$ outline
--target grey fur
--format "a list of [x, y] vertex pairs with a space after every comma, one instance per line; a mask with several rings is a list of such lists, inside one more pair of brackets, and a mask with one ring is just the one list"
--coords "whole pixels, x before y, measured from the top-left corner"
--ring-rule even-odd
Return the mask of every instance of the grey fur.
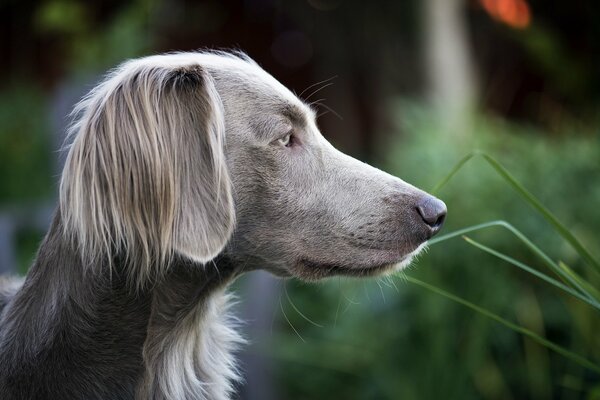
[[24, 283], [12, 280], [0, 280], [0, 399], [228, 399], [239, 376], [232, 354], [243, 340], [234, 332], [235, 320], [229, 316], [226, 286], [245, 271], [262, 268], [280, 276], [312, 280], [334, 275], [362, 276], [379, 274], [403, 267], [421, 250], [432, 232], [415, 211], [417, 202], [427, 195], [407, 183], [338, 152], [318, 133], [314, 111], [244, 55], [205, 52], [161, 55], [129, 61], [112, 73], [79, 104], [71, 134], [72, 142], [61, 182], [60, 206]]

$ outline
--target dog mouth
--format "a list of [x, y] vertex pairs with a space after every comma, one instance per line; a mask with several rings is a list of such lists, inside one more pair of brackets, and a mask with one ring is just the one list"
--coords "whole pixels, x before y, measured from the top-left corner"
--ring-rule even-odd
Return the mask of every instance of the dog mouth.
[[348, 264], [332, 262], [324, 262], [312, 260], [305, 258], [299, 260], [294, 267], [294, 271], [298, 277], [307, 280], [316, 280], [328, 277], [337, 276], [362, 277], [372, 277], [386, 274], [401, 270], [407, 267], [422, 250], [426, 247], [426, 243], [424, 243], [411, 252], [396, 259], [390, 261], [367, 263], [363, 264], [357, 263]]

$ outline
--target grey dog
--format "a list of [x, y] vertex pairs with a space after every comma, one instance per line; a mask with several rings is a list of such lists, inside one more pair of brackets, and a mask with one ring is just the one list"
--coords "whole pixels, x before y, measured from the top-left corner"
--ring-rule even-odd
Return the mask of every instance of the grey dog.
[[374, 276], [405, 267], [441, 227], [447, 211], [444, 203], [405, 182], [339, 152], [324, 139], [316, 125], [314, 111], [250, 59], [240, 54], [197, 52], [152, 56], [127, 62], [113, 72], [78, 104], [70, 134], [69, 150], [60, 185], [60, 205], [25, 281], [4, 278], [0, 285], [0, 399], [229, 399], [239, 374], [232, 354], [242, 341], [235, 331], [235, 320], [228, 311], [227, 285], [244, 272], [263, 268], [279, 276], [315, 280], [335, 275]]

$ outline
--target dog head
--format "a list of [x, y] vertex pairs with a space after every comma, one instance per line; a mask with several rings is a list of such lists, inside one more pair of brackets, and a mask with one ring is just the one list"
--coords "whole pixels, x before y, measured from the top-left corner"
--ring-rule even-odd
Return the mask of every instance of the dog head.
[[204, 264], [222, 253], [249, 269], [264, 268], [278, 275], [314, 279], [335, 275], [373, 275], [404, 266], [442, 226], [447, 211], [444, 203], [405, 182], [337, 151], [318, 131], [315, 111], [247, 57], [220, 53], [179, 53], [132, 60], [115, 71], [80, 103], [71, 146], [61, 184], [61, 210], [66, 234], [78, 245], [82, 253], [111, 258], [116, 254], [125, 255], [132, 279], [142, 285], [176, 253]]

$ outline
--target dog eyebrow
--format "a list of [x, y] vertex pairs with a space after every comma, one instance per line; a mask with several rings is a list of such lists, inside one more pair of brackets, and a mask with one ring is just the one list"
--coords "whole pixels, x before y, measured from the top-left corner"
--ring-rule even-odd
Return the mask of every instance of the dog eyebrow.
[[286, 133], [281, 130], [282, 125], [288, 125], [282, 120], [284, 119], [290, 122], [293, 127], [304, 129], [308, 126], [308, 121], [315, 115], [311, 108], [304, 108], [295, 104], [287, 103], [276, 108], [276, 115], [280, 118], [270, 119], [259, 119], [251, 122], [255, 128], [258, 136], [262, 140], [272, 140], [282, 133]]
[[306, 127], [308, 114], [306, 111], [296, 105], [288, 104], [281, 109], [281, 114], [290, 120], [292, 124], [296, 125], [300, 127]]

